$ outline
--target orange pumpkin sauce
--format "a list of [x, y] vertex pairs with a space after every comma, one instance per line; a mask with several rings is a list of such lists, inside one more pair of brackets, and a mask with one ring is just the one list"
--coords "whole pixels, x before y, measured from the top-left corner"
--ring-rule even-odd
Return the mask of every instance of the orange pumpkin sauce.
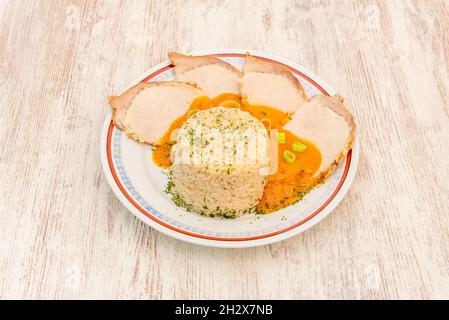
[[[310, 141], [300, 138], [289, 131], [283, 129], [283, 125], [290, 120], [289, 115], [283, 112], [268, 106], [250, 105], [241, 99], [240, 95], [230, 94], [222, 94], [212, 99], [205, 97], [200, 97], [194, 100], [187, 113], [174, 121], [162, 138], [162, 144], [154, 149], [153, 156], [153, 162], [160, 167], [167, 168], [171, 166], [170, 154], [170, 150], [173, 143], [171, 136], [174, 130], [180, 128], [188, 118], [197, 111], [219, 106], [239, 108], [243, 111], [246, 111], [256, 118], [262, 121], [267, 129], [277, 129], [279, 133], [285, 133], [286, 143], [278, 143], [278, 164], [276, 172], [269, 176], [265, 187], [263, 195], [256, 210], [261, 213], [269, 213], [291, 204], [301, 199], [304, 193], [316, 185], [317, 181], [311, 177], [317, 171], [321, 163], [321, 154], [317, 147]], [[299, 142], [307, 146], [306, 150], [300, 153], [294, 152], [291, 147], [292, 142]], [[287, 150], [293, 152], [297, 159], [292, 163], [287, 163], [283, 157], [283, 153]]]

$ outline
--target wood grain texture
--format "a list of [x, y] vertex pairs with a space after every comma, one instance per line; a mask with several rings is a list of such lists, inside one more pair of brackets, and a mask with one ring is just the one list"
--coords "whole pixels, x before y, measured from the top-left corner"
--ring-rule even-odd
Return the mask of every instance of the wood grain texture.
[[[271, 1], [111, 1], [2, 0], [0, 9], [0, 298], [138, 298], [266, 298], [331, 298], [449, 298], [449, 42], [449, 1]], [[100, 130], [107, 111], [106, 97], [119, 92], [149, 67], [164, 60], [169, 49], [183, 52], [219, 48], [247, 48], [275, 54], [305, 66], [324, 78], [345, 97], [357, 120], [362, 149], [358, 172], [350, 192], [330, 216], [305, 233], [278, 244], [242, 250], [213, 249], [188, 244], [167, 237], [137, 221], [115, 198], [102, 173], [99, 152]]]

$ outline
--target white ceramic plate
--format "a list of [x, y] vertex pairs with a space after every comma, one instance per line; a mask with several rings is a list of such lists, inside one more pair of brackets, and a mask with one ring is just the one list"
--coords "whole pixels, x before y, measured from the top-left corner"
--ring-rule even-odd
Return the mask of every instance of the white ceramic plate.
[[[152, 163], [152, 149], [148, 146], [134, 142], [114, 126], [110, 113], [104, 123], [101, 139], [101, 159], [105, 175], [114, 193], [127, 209], [146, 224], [167, 235], [184, 241], [207, 246], [237, 248], [257, 246], [276, 242], [298, 234], [311, 227], [330, 213], [342, 199], [347, 192], [355, 174], [358, 161], [360, 147], [357, 139], [345, 160], [324, 184], [316, 188], [296, 204], [268, 215], [246, 215], [237, 219], [224, 219], [204, 217], [184, 210], [174, 205], [169, 196], [164, 191], [167, 179], [162, 170]], [[272, 62], [285, 65], [300, 80], [309, 96], [316, 94], [334, 95], [334, 91], [327, 84], [305, 68], [276, 57], [258, 52], [232, 49], [192, 53], [195, 55], [212, 55], [241, 68], [247, 52]], [[136, 82], [173, 80], [175, 75], [169, 60], [154, 67], [139, 78]]]

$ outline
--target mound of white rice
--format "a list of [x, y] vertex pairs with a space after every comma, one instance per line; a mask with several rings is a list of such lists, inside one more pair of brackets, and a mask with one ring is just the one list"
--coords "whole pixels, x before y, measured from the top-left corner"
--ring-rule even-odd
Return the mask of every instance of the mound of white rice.
[[234, 108], [215, 107], [211, 109], [200, 111], [188, 119], [178, 132], [176, 146], [172, 150], [173, 165], [171, 169], [169, 191], [173, 196], [175, 203], [189, 210], [208, 216], [221, 216], [232, 218], [255, 209], [262, 195], [266, 180], [267, 169], [269, 165], [268, 147], [269, 141], [267, 133], [262, 123], [248, 113]]

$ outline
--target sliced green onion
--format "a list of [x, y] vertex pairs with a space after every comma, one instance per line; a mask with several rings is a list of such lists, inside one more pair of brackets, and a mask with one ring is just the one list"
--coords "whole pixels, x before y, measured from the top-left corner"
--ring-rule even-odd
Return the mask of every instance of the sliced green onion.
[[285, 150], [283, 154], [283, 157], [286, 162], [290, 164], [293, 163], [296, 159], [296, 155], [290, 151], [286, 150]]
[[305, 151], [307, 148], [307, 146], [299, 142], [295, 141], [296, 142], [293, 142], [291, 146], [292, 150], [299, 153]]
[[284, 144], [286, 143], [286, 138], [285, 133], [280, 132], [278, 133], [277, 134], [277, 139], [279, 143]]

